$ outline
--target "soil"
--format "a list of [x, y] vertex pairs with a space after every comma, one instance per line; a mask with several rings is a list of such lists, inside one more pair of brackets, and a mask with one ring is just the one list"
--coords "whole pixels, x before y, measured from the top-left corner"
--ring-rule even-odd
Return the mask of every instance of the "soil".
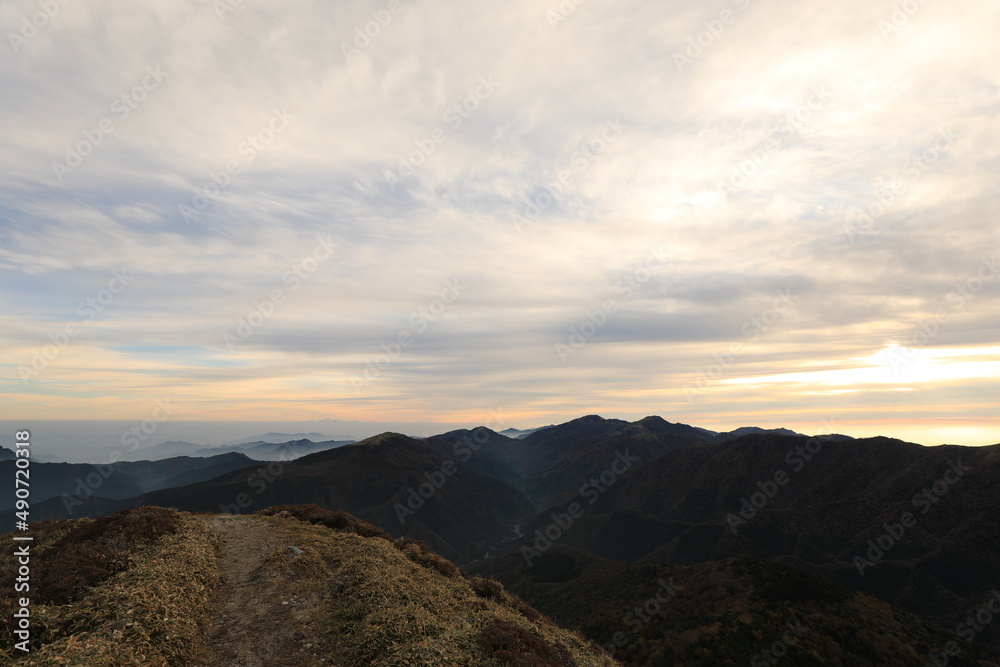
[[[292, 594], [279, 569], [265, 562], [277, 552], [280, 557], [295, 558], [294, 545], [284, 545], [264, 518], [249, 516], [216, 515], [205, 518], [206, 525], [218, 533], [220, 581], [213, 598], [209, 624], [196, 657], [189, 664], [195, 667], [298, 667], [329, 666], [334, 664], [324, 657], [323, 640], [306, 610], [315, 608], [317, 599], [303, 599], [303, 593]], [[295, 590], [302, 591], [302, 586], [293, 586]]]

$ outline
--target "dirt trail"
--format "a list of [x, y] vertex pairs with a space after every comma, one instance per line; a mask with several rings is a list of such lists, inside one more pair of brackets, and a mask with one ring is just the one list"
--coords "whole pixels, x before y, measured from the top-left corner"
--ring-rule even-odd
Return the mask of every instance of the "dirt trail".
[[293, 545], [283, 544], [270, 525], [263, 518], [250, 516], [217, 515], [205, 518], [206, 525], [218, 533], [220, 540], [219, 567], [220, 581], [213, 600], [209, 624], [196, 657], [190, 664], [194, 667], [261, 667], [284, 666], [307, 667], [332, 664], [318, 655], [321, 643], [305, 612], [315, 601], [292, 595], [283, 584], [277, 568], [267, 566], [264, 561], [277, 552], [283, 557], [294, 557]]

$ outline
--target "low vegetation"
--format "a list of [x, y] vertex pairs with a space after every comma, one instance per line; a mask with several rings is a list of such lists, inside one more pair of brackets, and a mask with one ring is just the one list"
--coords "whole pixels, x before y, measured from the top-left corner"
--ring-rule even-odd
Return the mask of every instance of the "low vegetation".
[[[214, 540], [199, 518], [160, 508], [139, 508], [95, 520], [83, 519], [33, 523], [31, 610], [32, 629], [31, 652], [26, 654], [13, 648], [12, 627], [7, 621], [0, 631], [4, 662], [17, 665], [115, 667], [130, 665], [162, 667], [185, 664], [203, 631], [210, 597], [217, 580]], [[6, 582], [12, 580], [14, 544], [10, 534], [0, 537], [0, 565]], [[1, 602], [5, 619], [11, 619], [14, 591], [4, 590]]]
[[[478, 569], [479, 574], [496, 578], [557, 622], [608, 648], [618, 662], [638, 667], [767, 665], [782, 654], [781, 664], [824, 665], [923, 667], [951, 641], [961, 644], [962, 654], [949, 657], [949, 667], [984, 667], [1000, 664], [991, 658], [995, 655], [985, 644], [965, 644], [954, 631], [898, 610], [879, 600], [791, 568], [766, 561], [737, 558], [690, 565], [654, 563], [628, 564], [607, 561], [558, 544], [528, 567], [519, 554], [492, 559]], [[557, 568], [572, 574], [567, 578], [550, 576]]]
[[[397, 539], [343, 512], [329, 512], [314, 506], [272, 508], [253, 517], [233, 517], [231, 521], [254, 525], [281, 548], [269, 548], [253, 578], [261, 583], [280, 581], [281, 597], [296, 601], [298, 619], [317, 629], [318, 642], [310, 645], [320, 664], [396, 667], [423, 665], [501, 667], [610, 667], [617, 664], [593, 644], [557, 626], [493, 581], [468, 575], [415, 540]], [[102, 518], [40, 522], [32, 526], [32, 641], [28, 655], [7, 647], [0, 660], [15, 665], [113, 667], [127, 665], [165, 667], [185, 665], [196, 658], [212, 665], [210, 645], [203, 641], [212, 612], [212, 596], [220, 582], [218, 541], [209, 517], [144, 506]], [[0, 566], [7, 581], [15, 569], [13, 536], [0, 536]], [[0, 602], [8, 620], [14, 608], [13, 593], [6, 589]], [[2, 626], [3, 647], [13, 646], [12, 626]], [[280, 620], [260, 633], [283, 633]]]
[[[284, 541], [302, 551], [298, 558], [276, 557], [273, 565], [286, 573], [290, 596], [304, 596], [319, 589], [327, 601], [318, 611], [324, 616], [333, 664], [397, 667], [408, 665], [477, 665], [483, 667], [528, 666], [612, 666], [617, 664], [591, 643], [558, 627], [495, 582], [468, 575], [413, 540], [389, 540], [380, 535], [362, 536], [371, 529], [360, 522], [344, 522], [344, 517], [328, 517], [318, 508], [282, 508], [267, 510]], [[330, 531], [326, 523], [343, 524], [344, 528]], [[293, 515], [302, 521], [287, 522]]]
[[[234, 614], [266, 619], [259, 637], [289, 637], [317, 665], [398, 667], [424, 665], [498, 667], [579, 667], [625, 665], [744, 665], [774, 646], [795, 656], [796, 664], [881, 665], [888, 654], [900, 665], [918, 665], [952, 637], [943, 629], [856, 592], [772, 563], [737, 558], [700, 565], [614, 564], [559, 546], [526, 569], [516, 555], [493, 562], [494, 572], [566, 627], [578, 628], [582, 635], [559, 627], [493, 579], [469, 575], [416, 540], [399, 539], [351, 515], [311, 506], [278, 506], [254, 515], [227, 518], [236, 534], [261, 536], [258, 559], [250, 578], [261, 593]], [[0, 661], [15, 665], [108, 667], [126, 665], [166, 667], [229, 664], [212, 659], [212, 643], [205, 640], [220, 576], [228, 578], [213, 518], [144, 506], [101, 518], [39, 522], [32, 526], [32, 637], [30, 654], [6, 648]], [[13, 589], [0, 592], [5, 622], [0, 628], [4, 648], [12, 647]], [[14, 580], [13, 536], [0, 536], [0, 568], [6, 581]], [[963, 647], [963, 655], [951, 659], [954, 666], [993, 664], [975, 647]], [[619, 663], [587, 638], [613, 649]], [[789, 628], [802, 626], [802, 633], [790, 642]]]

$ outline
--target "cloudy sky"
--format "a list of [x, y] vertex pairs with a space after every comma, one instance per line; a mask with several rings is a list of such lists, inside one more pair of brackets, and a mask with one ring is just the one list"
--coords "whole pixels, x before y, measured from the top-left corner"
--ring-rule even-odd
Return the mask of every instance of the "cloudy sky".
[[122, 3], [1, 1], [0, 124], [1, 419], [141, 420], [169, 399], [176, 420], [485, 423], [500, 409], [508, 426], [533, 427], [590, 413], [633, 419], [650, 414], [720, 430], [748, 424], [971, 444], [1000, 442], [1000, 341], [998, 337], [1000, 114], [1000, 5], [979, 0], [792, 2], [785, 0], [469, 2], [386, 0], [338, 3], [237, 0]]

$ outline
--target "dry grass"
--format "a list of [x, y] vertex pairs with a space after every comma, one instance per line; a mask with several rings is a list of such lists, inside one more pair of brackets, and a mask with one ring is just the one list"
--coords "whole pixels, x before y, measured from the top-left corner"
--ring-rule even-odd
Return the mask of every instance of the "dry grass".
[[[507, 592], [477, 581], [476, 586], [460, 572], [448, 577], [435, 567], [422, 566], [389, 540], [366, 538], [349, 531], [339, 532], [317, 525], [286, 521], [273, 516], [275, 530], [281, 534], [285, 543], [295, 545], [304, 552], [299, 558], [275, 557], [273, 565], [283, 570], [292, 596], [300, 586], [302, 595], [321, 590], [323, 604], [311, 610], [326, 628], [332, 664], [395, 667], [422, 665], [500, 667], [507, 665], [548, 665], [611, 666], [617, 664], [576, 634], [558, 628], [536, 613], [534, 619], [525, 616]], [[510, 657], [521, 653], [521, 662]]]
[[377, 537], [389, 541], [393, 539], [389, 533], [366, 522], [344, 511], [334, 511], [323, 508], [315, 504], [307, 504], [305, 505], [278, 505], [256, 512], [262, 516], [277, 516], [285, 518], [293, 518], [310, 523], [322, 525], [339, 531], [355, 533], [364, 537]]
[[[56, 595], [42, 589], [32, 599], [73, 598], [67, 603], [32, 604], [32, 651], [28, 655], [11, 648], [1, 655], [8, 664], [39, 666], [69, 666], [114, 667], [130, 665], [165, 667], [185, 664], [201, 634], [212, 590], [217, 580], [215, 541], [198, 518], [169, 511], [172, 516], [161, 523], [162, 512], [139, 512], [131, 517], [120, 516], [103, 522], [86, 520], [66, 521], [41, 528], [40, 533], [62, 533], [57, 539], [43, 539], [36, 554], [44, 565], [43, 570], [59, 568], [58, 557], [73, 553], [63, 548], [81, 540], [106, 556], [117, 572], [105, 577], [101, 573], [104, 568], [90, 568], [90, 575], [100, 575], [88, 585], [80, 578], [54, 578]], [[129, 546], [121, 537], [123, 527], [164, 526], [172, 524], [175, 532], [163, 532], [151, 541], [138, 540]], [[118, 558], [109, 545], [122, 547]], [[3, 554], [14, 552], [4, 543]], [[107, 532], [94, 529], [103, 525]], [[147, 534], [138, 529], [134, 535]], [[2, 542], [12, 542], [5, 535]]]
[[[404, 667], [418, 665], [500, 667], [609, 667], [618, 664], [576, 634], [560, 629], [494, 582], [470, 577], [417, 541], [395, 540], [354, 517], [317, 515], [314, 509], [284, 510], [273, 512], [276, 516], [232, 517], [234, 530], [263, 530], [275, 539], [252, 576], [262, 590], [281, 590], [280, 598], [295, 601], [294, 613], [279, 600], [299, 627], [311, 628], [309, 650], [319, 663], [346, 666]], [[36, 525], [33, 555], [45, 573], [46, 589], [32, 591], [32, 653], [25, 655], [11, 648], [0, 656], [0, 662], [11, 665], [112, 667], [133, 666], [173, 667], [188, 664], [204, 642], [213, 593], [219, 581], [216, 535], [204, 518], [151, 507], [94, 521], [85, 519]], [[261, 642], [286, 634], [294, 628], [274, 614], [273, 624], [261, 626]], [[14, 548], [11, 536], [1, 536], [0, 567], [10, 570]], [[57, 575], [58, 563], [66, 557], [81, 571]], [[93, 562], [84, 567], [72, 545], [83, 545]], [[13, 646], [8, 627], [5, 647]]]
[[48, 604], [63, 604], [76, 600], [88, 590], [128, 566], [130, 557], [167, 534], [176, 533], [181, 517], [176, 511], [155, 507], [141, 507], [134, 510], [121, 511], [80, 525], [77, 529], [69, 531], [51, 545], [41, 557], [35, 559], [32, 575], [36, 590], [35, 601]]
[[279, 505], [256, 513], [263, 516], [274, 516], [282, 518], [292, 518], [318, 525], [322, 525], [340, 532], [352, 533], [368, 538], [379, 538], [387, 541], [413, 561], [421, 566], [434, 569], [446, 576], [459, 576], [462, 572], [457, 566], [431, 550], [424, 542], [407, 538], [394, 539], [389, 533], [344, 511], [331, 511], [314, 504], [306, 505]]
[[548, 644], [529, 631], [503, 620], [494, 620], [478, 634], [480, 645], [500, 663], [514, 667], [572, 667], [576, 664], [566, 647], [559, 643], [554, 645]]

